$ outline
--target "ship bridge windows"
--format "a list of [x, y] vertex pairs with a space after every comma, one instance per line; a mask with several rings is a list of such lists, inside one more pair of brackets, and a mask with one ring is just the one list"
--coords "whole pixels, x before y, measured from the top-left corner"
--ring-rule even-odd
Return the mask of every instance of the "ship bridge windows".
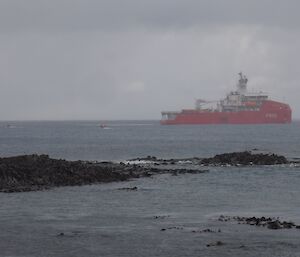
[[264, 95], [245, 95], [243, 98], [244, 101], [260, 101], [267, 100], [268, 98], [268, 96]]

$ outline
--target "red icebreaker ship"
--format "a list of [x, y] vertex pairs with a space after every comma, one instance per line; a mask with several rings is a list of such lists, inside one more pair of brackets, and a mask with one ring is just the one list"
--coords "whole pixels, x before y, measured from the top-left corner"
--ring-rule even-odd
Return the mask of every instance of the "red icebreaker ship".
[[271, 100], [269, 100], [268, 95], [260, 92], [258, 93], [251, 93], [247, 91], [247, 85], [248, 79], [241, 73], [239, 73], [240, 78], [237, 85], [237, 90], [228, 94], [225, 99], [218, 102], [216, 108], [203, 108], [203, 105], [208, 102], [201, 100], [196, 100], [196, 109], [185, 109], [179, 112], [167, 111], [162, 112], [161, 124], [164, 125], [191, 124], [260, 124], [283, 123], [291, 123], [292, 117], [292, 112], [290, 106], [287, 104]]

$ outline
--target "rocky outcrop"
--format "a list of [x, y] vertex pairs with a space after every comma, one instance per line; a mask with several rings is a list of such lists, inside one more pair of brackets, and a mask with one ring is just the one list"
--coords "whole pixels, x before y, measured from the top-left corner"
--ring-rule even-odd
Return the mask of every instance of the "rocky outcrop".
[[246, 151], [242, 152], [238, 152], [219, 154], [211, 158], [206, 158], [201, 160], [201, 164], [206, 165], [270, 165], [285, 164], [289, 163], [287, 159], [283, 156], [278, 155], [274, 154], [254, 153], [253, 153], [249, 151]]
[[133, 177], [138, 177], [138, 175], [132, 167], [123, 167], [110, 163], [91, 163], [80, 161], [70, 161], [53, 159], [46, 155], [26, 155], [7, 158], [0, 158], [0, 190], [3, 192], [13, 192], [38, 190], [61, 186], [71, 186], [80, 185], [103, 182], [119, 181], [123, 181]]
[[[273, 165], [295, 163], [300, 163], [294, 160], [290, 162], [283, 156], [272, 153], [259, 153], [248, 151], [241, 152], [236, 152], [220, 154], [214, 156], [209, 158], [201, 158], [197, 157], [176, 159], [160, 159], [154, 156], [150, 156], [128, 160], [135, 162], [145, 162], [152, 163], [157, 166], [162, 165], [179, 165], [190, 164], [194, 165], [215, 166], [231, 165], [236, 166], [242, 165], [244, 166], [249, 165], [247, 166], [254, 165]], [[256, 149], [252, 150], [256, 152]]]
[[[77, 186], [98, 183], [118, 181], [123, 181], [134, 178], [145, 177], [150, 177], [157, 174], [163, 174], [168, 173], [174, 175], [207, 173], [208, 169], [200, 169], [199, 166], [220, 165], [267, 165], [284, 164], [289, 163], [285, 157], [273, 154], [263, 154], [261, 153], [255, 154], [247, 152], [238, 152], [221, 154], [211, 158], [201, 159], [197, 157], [185, 159], [173, 159], [167, 160], [163, 159], [159, 159], [153, 156], [149, 156], [145, 158], [139, 158], [133, 160], [148, 161], [152, 164], [146, 164], [126, 163], [74, 161], [69, 161], [61, 159], [55, 159], [51, 158], [47, 155], [27, 155], [4, 158], [0, 158], [0, 192], [19, 192], [48, 189], [49, 188], [63, 186]], [[186, 168], [182, 165], [188, 165], [192, 164], [193, 168]]]
[[[145, 167], [140, 165], [119, 163], [105, 162], [70, 161], [59, 159], [53, 159], [46, 155], [26, 155], [22, 156], [5, 158], [0, 158], [0, 192], [22, 192], [48, 189], [53, 187], [66, 186], [76, 186], [99, 183], [128, 180], [133, 178], [146, 177], [150, 177], [156, 174], [171, 173], [169, 174], [201, 173], [206, 172], [201, 170], [179, 169], [162, 169], [151, 167]], [[137, 191], [136, 187], [131, 188], [126, 188], [126, 190]]]
[[206, 245], [207, 247], [218, 246], [223, 246], [225, 243], [221, 241], [215, 241], [217, 242], [213, 242]]
[[239, 223], [237, 224], [246, 224], [254, 226], [265, 227], [269, 229], [277, 230], [278, 229], [290, 229], [294, 228], [299, 229], [300, 227], [293, 222], [289, 221], [282, 221], [278, 218], [264, 217], [254, 217], [256, 216], [251, 217], [247, 217], [233, 216], [233, 217], [221, 215], [218, 219], [218, 221], [226, 222], [231, 221], [235, 221]]

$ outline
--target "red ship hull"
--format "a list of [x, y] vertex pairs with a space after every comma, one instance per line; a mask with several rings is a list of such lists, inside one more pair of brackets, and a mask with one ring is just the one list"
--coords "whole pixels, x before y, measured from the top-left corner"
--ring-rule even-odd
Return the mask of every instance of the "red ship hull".
[[172, 119], [161, 120], [161, 124], [164, 125], [192, 124], [261, 124], [284, 123], [291, 123], [292, 119], [292, 112], [290, 106], [286, 104], [269, 100], [265, 100], [258, 111], [245, 111], [229, 112], [189, 110], [183, 110], [180, 112]]

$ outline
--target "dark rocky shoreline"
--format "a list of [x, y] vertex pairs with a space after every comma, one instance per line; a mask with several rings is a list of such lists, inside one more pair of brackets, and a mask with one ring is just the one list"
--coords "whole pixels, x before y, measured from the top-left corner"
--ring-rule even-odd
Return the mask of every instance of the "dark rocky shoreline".
[[194, 174], [207, 172], [207, 170], [173, 169], [161, 169], [153, 167], [146, 167], [141, 165], [120, 163], [106, 162], [69, 161], [61, 159], [53, 159], [46, 155], [25, 155], [13, 157], [0, 158], [0, 192], [10, 193], [13, 192], [21, 192], [43, 190], [63, 186], [77, 186], [101, 183], [124, 181], [131, 179], [143, 177], [151, 177], [151, 175], [169, 173], [174, 175], [181, 174], [190, 173]]
[[62, 186], [71, 186], [88, 184], [102, 182], [123, 181], [129, 178], [130, 170], [123, 169], [123, 172], [119, 172], [116, 166], [110, 163], [102, 163], [101, 165], [78, 161], [70, 161], [53, 159], [46, 155], [26, 155], [17, 157], [1, 158], [0, 161], [0, 192], [19, 192], [39, 190]]
[[[153, 165], [132, 164], [104, 162], [69, 161], [60, 159], [55, 159], [51, 158], [47, 155], [27, 155], [12, 157], [0, 158], [0, 192], [23, 192], [49, 189], [54, 187], [67, 186], [76, 186], [100, 183], [123, 181], [135, 178], [145, 177], [149, 177], [156, 174], [164, 174], [168, 173], [174, 175], [185, 174], [189, 173], [194, 174], [209, 172], [200, 168], [201, 166], [218, 165], [266, 165], [285, 164], [289, 163], [285, 157], [272, 154], [253, 154], [250, 152], [238, 152], [214, 156], [216, 157], [203, 159], [197, 158], [164, 160], [149, 156], [145, 158], [138, 158], [130, 161], [150, 161]], [[194, 169], [173, 167], [172, 165], [176, 165], [183, 162], [199, 165], [199, 168]], [[171, 168], [164, 165], [171, 165]]]
[[197, 157], [180, 159], [160, 159], [154, 156], [149, 156], [142, 158], [137, 158], [129, 160], [131, 161], [143, 161], [152, 162], [156, 165], [171, 165], [183, 163], [190, 163], [195, 165], [210, 166], [224, 166], [228, 165], [233, 166], [241, 166], [264, 165], [269, 165], [288, 164], [293, 162], [288, 161], [286, 157], [272, 153], [257, 153], [249, 151], [244, 151], [242, 152], [236, 152], [219, 154], [209, 158], [201, 158]]

